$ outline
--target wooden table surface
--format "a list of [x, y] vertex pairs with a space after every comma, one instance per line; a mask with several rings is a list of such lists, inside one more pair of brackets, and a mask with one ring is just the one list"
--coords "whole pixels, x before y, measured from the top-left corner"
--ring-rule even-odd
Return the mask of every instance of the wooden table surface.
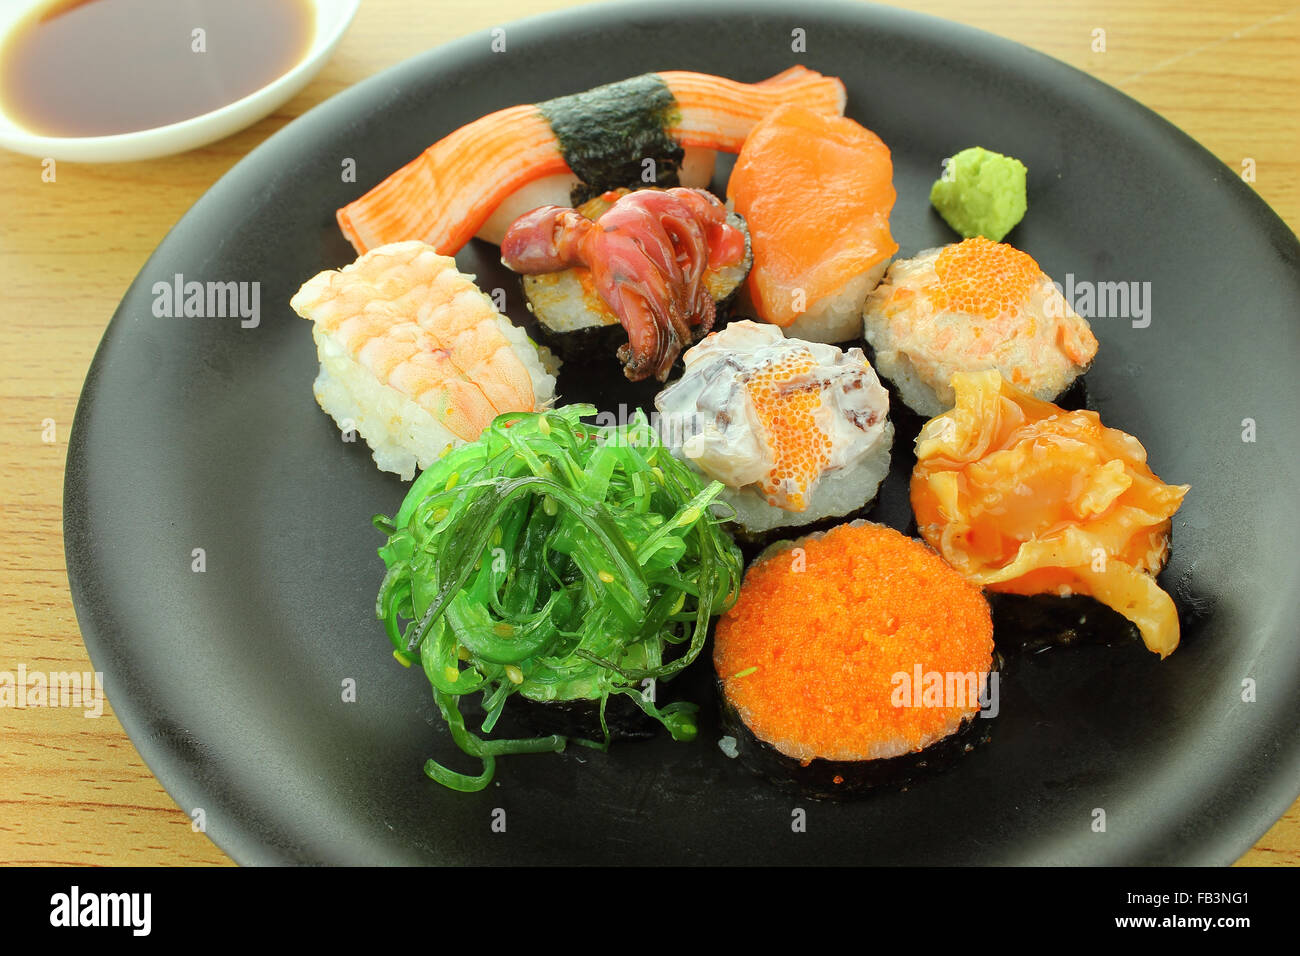
[[[56, 182], [43, 182], [40, 160], [0, 152], [0, 181], [5, 184], [0, 289], [7, 290], [0, 331], [0, 474], [4, 477], [0, 533], [0, 671], [79, 671], [91, 668], [70, 601], [63, 554], [61, 496], [68, 435], [82, 382], [101, 334], [128, 284], [173, 223], [240, 158], [292, 119], [343, 89], [431, 46], [520, 17], [572, 5], [571, 0], [367, 0], [328, 65], [304, 91], [276, 113], [237, 135], [182, 156], [120, 165], [58, 164]], [[1300, 225], [1300, 84], [1300, 5], [1260, 0], [1223, 4], [1197, 0], [1068, 0], [1048, 5], [1028, 0], [923, 0], [910, 6], [1017, 40], [1094, 75], [1146, 104], [1197, 139], [1235, 171], [1253, 159], [1258, 192], [1294, 230]], [[0, 709], [0, 862], [22, 864], [228, 865], [230, 859], [200, 833], [163, 790], [117, 722], [109, 702], [97, 720], [74, 708]], [[1300, 800], [1240, 861], [1246, 864], [1300, 864]], [[1095, 50], [1098, 29], [1104, 31], [1105, 51]]]

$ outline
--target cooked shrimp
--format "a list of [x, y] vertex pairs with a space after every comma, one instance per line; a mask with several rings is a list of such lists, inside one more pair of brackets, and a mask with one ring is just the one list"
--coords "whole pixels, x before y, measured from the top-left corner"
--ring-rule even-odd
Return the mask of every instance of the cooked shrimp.
[[554, 382], [535, 348], [453, 262], [422, 242], [404, 242], [375, 249], [339, 271], [322, 272], [303, 285], [290, 304], [299, 315], [312, 320], [322, 369], [315, 388], [317, 401], [343, 425], [347, 419], [376, 450], [376, 460], [400, 465], [389, 469], [408, 475], [417, 461], [425, 467], [449, 446], [476, 439], [493, 418], [506, 411], [534, 411], [552, 398]]

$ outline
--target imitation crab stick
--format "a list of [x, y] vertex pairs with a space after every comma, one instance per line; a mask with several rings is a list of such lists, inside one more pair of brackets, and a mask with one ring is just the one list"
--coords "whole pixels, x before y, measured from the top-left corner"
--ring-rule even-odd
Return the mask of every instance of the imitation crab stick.
[[[546, 180], [567, 199], [572, 185], [589, 195], [630, 185], [645, 185], [646, 159], [654, 159], [657, 184], [672, 185], [684, 151], [711, 150], [738, 152], [753, 126], [772, 110], [791, 103], [818, 113], [841, 114], [846, 103], [843, 82], [797, 65], [766, 80], [750, 84], [684, 70], [647, 74], [534, 105], [514, 106], [491, 113], [447, 135], [361, 197], [337, 212], [340, 228], [359, 253], [389, 243], [417, 239], [427, 242], [440, 254], [452, 255], [480, 230], [500, 207], [522, 190]], [[532, 192], [517, 215], [553, 200], [548, 195]]]

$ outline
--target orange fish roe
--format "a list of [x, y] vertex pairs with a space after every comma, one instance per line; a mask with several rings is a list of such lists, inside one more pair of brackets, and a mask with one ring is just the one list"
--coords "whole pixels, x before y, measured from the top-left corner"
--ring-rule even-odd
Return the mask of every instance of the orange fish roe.
[[935, 309], [981, 316], [991, 321], [1020, 310], [1032, 289], [1044, 277], [1041, 269], [1031, 256], [1009, 245], [995, 242], [982, 237], [974, 237], [944, 248], [935, 261], [935, 271], [941, 283], [930, 295]]
[[[797, 549], [772, 552], [748, 569], [737, 604], [720, 619], [715, 635], [714, 664], [726, 697], [754, 736], [794, 759], [868, 760], [918, 751], [957, 730], [963, 718], [979, 710], [978, 696], [993, 663], [992, 617], [986, 599], [927, 546], [885, 526], [858, 521], [796, 542]], [[957, 691], [959, 677], [973, 675], [975, 700], [923, 695], [915, 677], [937, 673], [947, 688]]]
[[[821, 390], [814, 385], [791, 389], [785, 383], [812, 370], [817, 363], [806, 348], [764, 367], [746, 382], [746, 388], [774, 452], [774, 463], [761, 485], [770, 505], [777, 506], [776, 494], [785, 487], [788, 510], [801, 511], [806, 508], [805, 493], [830, 462], [831, 438], [816, 424], [815, 413], [822, 403]], [[786, 483], [793, 482], [794, 491]]]

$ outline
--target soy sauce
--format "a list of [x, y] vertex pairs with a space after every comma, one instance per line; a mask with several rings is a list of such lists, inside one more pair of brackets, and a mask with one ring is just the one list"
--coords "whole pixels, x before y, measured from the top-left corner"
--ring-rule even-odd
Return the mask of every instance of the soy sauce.
[[305, 56], [314, 39], [315, 15], [311, 0], [53, 0], [19, 23], [0, 47], [0, 108], [11, 120], [39, 135], [66, 137], [121, 134], [178, 122], [219, 108], [245, 96], [286, 73]]

